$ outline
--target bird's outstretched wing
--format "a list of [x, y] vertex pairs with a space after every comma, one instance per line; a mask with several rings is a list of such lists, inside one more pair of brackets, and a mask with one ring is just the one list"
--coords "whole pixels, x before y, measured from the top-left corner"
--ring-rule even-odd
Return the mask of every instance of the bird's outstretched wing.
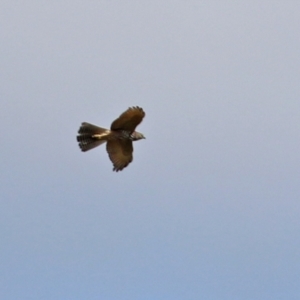
[[117, 140], [110, 140], [108, 141], [106, 146], [109, 157], [113, 164], [113, 171], [117, 172], [128, 166], [128, 164], [132, 162], [133, 158], [133, 148], [132, 141], [130, 140], [119, 140], [115, 139]]
[[111, 125], [111, 130], [125, 130], [131, 132], [133, 132], [138, 125], [140, 124], [143, 119], [145, 115], [145, 113], [142, 108], [141, 108], [137, 106], [135, 107], [131, 107], [129, 108], [116, 119]]

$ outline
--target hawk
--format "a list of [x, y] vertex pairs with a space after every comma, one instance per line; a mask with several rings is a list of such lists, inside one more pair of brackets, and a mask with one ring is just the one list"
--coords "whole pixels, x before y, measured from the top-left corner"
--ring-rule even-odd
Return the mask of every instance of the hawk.
[[106, 147], [109, 157], [113, 164], [113, 171], [121, 171], [131, 163], [133, 159], [133, 142], [145, 138], [143, 134], [135, 131], [135, 129], [142, 121], [145, 115], [145, 113], [142, 108], [137, 106], [129, 108], [116, 119], [112, 123], [110, 129], [102, 128], [89, 123], [83, 122], [78, 131], [77, 141], [78, 141], [80, 149], [84, 152], [92, 149], [106, 142]]

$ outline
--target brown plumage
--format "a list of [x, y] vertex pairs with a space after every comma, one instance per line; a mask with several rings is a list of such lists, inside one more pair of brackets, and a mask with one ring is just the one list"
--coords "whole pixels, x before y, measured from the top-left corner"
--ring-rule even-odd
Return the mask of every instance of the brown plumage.
[[92, 124], [84, 122], [79, 129], [77, 139], [80, 149], [84, 152], [94, 148], [106, 142], [107, 142], [106, 148], [110, 159], [113, 164], [113, 171], [117, 172], [128, 166], [128, 164], [132, 162], [133, 158], [133, 146], [132, 142], [141, 139], [146, 138], [140, 133], [135, 131], [135, 129], [142, 121], [145, 115], [145, 113], [142, 108], [137, 106], [135, 107], [130, 107], [115, 120], [111, 125], [110, 130], [96, 126]]

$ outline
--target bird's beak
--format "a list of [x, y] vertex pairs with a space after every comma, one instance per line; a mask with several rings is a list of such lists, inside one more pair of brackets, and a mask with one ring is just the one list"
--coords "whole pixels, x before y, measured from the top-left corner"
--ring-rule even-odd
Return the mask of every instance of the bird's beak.
[[146, 139], [145, 135], [144, 137], [143, 135], [143, 139]]

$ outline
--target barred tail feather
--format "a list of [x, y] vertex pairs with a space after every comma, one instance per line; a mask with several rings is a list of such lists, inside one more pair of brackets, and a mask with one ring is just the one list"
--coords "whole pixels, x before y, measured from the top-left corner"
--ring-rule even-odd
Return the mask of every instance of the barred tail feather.
[[83, 122], [81, 125], [81, 126], [78, 131], [79, 134], [101, 134], [107, 132], [108, 130], [86, 122]]
[[99, 127], [89, 123], [84, 122], [79, 129], [77, 139], [80, 149], [84, 152], [92, 149], [106, 142], [106, 138], [110, 131], [104, 128]]

